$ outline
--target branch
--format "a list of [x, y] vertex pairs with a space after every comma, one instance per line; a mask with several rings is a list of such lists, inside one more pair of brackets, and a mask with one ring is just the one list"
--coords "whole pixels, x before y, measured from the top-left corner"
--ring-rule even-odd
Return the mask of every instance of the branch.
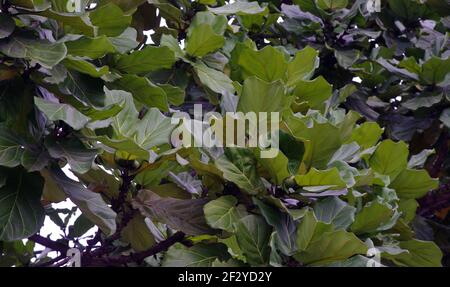
[[122, 179], [122, 183], [119, 189], [119, 193], [118, 197], [113, 203], [112, 209], [117, 212], [122, 208], [122, 206], [126, 199], [126, 197], [130, 188], [132, 183], [133, 177], [128, 174], [128, 171], [124, 170], [126, 171], [122, 171], [121, 177]]
[[82, 258], [83, 262], [82, 266], [120, 266], [128, 263], [135, 262], [139, 263], [143, 261], [147, 257], [155, 255], [168, 249], [173, 245], [178, 242], [182, 242], [185, 236], [184, 232], [178, 232], [173, 235], [165, 240], [155, 245], [151, 248], [145, 251], [137, 253], [133, 253], [129, 255], [117, 256], [118, 257], [94, 258]]
[[41, 245], [51, 249], [54, 251], [57, 251], [63, 254], [66, 254], [69, 247], [61, 243], [54, 241], [51, 240], [51, 239], [43, 237], [39, 235], [36, 234], [28, 238], [30, 240]]

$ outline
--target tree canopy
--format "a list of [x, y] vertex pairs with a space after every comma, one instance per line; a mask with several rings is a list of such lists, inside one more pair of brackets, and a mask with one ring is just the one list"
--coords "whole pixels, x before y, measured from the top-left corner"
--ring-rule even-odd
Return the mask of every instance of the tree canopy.
[[[449, 264], [450, 230], [449, 142], [450, 114], [450, 53], [449, 49], [450, 5], [449, 0], [267, 0], [251, 1], [195, 0], [0, 0], [0, 266], [63, 266], [71, 259], [67, 252], [72, 245], [81, 252], [81, 266], [368, 266], [376, 249], [384, 266], [440, 266]], [[280, 116], [280, 151], [274, 159], [261, 157], [262, 148], [239, 148], [173, 147], [170, 134], [178, 127], [170, 121], [176, 111], [192, 112], [194, 103], [223, 115], [228, 112], [278, 112]], [[61, 238], [55, 241], [39, 234], [46, 218], [61, 228]], [[35, 251], [36, 243], [59, 253], [53, 258]], [[69, 199], [76, 206], [71, 209], [55, 208], [55, 204]], [[94, 236], [84, 235], [94, 227]], [[78, 209], [82, 214], [72, 222]]]

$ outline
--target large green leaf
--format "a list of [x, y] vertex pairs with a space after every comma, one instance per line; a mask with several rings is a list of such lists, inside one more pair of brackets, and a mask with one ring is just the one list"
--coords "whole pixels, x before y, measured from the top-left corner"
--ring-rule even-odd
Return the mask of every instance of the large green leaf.
[[288, 256], [292, 256], [296, 252], [297, 248], [296, 239], [296, 224], [293, 219], [289, 214], [282, 212], [273, 206], [271, 206], [255, 198], [254, 197], [254, 202], [259, 208], [267, 223], [273, 227], [275, 231], [275, 238], [276, 247], [284, 254]]
[[94, 38], [88, 37], [82, 37], [74, 41], [65, 42], [68, 50], [68, 54], [75, 56], [86, 57], [93, 59], [101, 58], [107, 54], [115, 52], [115, 48], [107, 37], [103, 35], [99, 37]]
[[47, 136], [45, 144], [47, 148], [49, 153], [52, 157], [57, 159], [62, 158], [66, 159], [71, 168], [76, 172], [83, 174], [89, 171], [92, 167], [95, 159], [98, 153], [98, 150], [90, 149], [86, 148], [83, 144], [79, 139], [65, 139], [61, 141], [48, 137]]
[[367, 149], [373, 146], [377, 143], [381, 136], [383, 132], [383, 130], [377, 123], [371, 122], [365, 122], [352, 131], [350, 142], [355, 142], [364, 149]]
[[250, 77], [245, 80], [243, 87], [242, 94], [239, 99], [237, 110], [245, 113], [249, 112], [253, 112], [257, 113], [262, 112], [281, 112], [285, 107], [286, 100], [284, 92], [284, 87], [281, 81], [271, 82], [272, 83], [266, 82], [256, 77]]
[[137, 144], [145, 149], [151, 149], [152, 147], [161, 145], [166, 143], [170, 143], [170, 136], [174, 127], [171, 122], [171, 118], [165, 117], [157, 108], [151, 108], [145, 115], [136, 125], [136, 133], [135, 140]]
[[112, 3], [107, 4], [99, 7], [89, 14], [90, 19], [92, 24], [97, 27], [97, 35], [116, 36], [120, 35], [131, 23], [133, 17], [124, 15], [123, 11], [116, 5]]
[[357, 214], [354, 222], [351, 227], [351, 230], [357, 234], [367, 233], [377, 231], [385, 224], [390, 220], [394, 212], [388, 205], [374, 201], [368, 204]]
[[288, 64], [287, 71], [287, 84], [290, 86], [295, 86], [299, 81], [308, 80], [312, 77], [316, 68], [318, 68], [320, 60], [319, 61], [318, 52], [309, 46], [308, 46], [303, 49], [297, 52], [293, 60]]
[[64, 58], [63, 64], [67, 67], [66, 68], [76, 71], [98, 78], [103, 76], [109, 73], [109, 67], [107, 66], [98, 67], [91, 63], [79, 57], [68, 56], [65, 60]]
[[441, 267], [442, 265], [441, 261], [443, 256], [441, 251], [437, 245], [433, 242], [425, 241], [414, 239], [415, 240], [404, 241], [399, 243], [399, 247], [404, 251], [392, 255], [388, 253], [383, 253], [382, 256], [394, 262], [400, 266], [417, 267]]
[[247, 14], [259, 14], [268, 12], [266, 7], [261, 7], [257, 1], [251, 2], [237, 1], [230, 4], [223, 6], [215, 8], [209, 8], [209, 11], [219, 15], [223, 15], [236, 14], [240, 15]]
[[438, 57], [433, 57], [427, 61], [422, 65], [422, 69], [420, 77], [425, 83], [430, 84], [437, 84], [443, 81], [450, 72], [450, 56], [446, 59], [436, 58]]
[[294, 91], [295, 99], [296, 103], [300, 104], [306, 102], [311, 109], [315, 109], [322, 110], [325, 108], [325, 101], [331, 97], [332, 91], [332, 87], [322, 76], [310, 81], [305, 81], [301, 80], [298, 82]]
[[279, 50], [271, 46], [266, 46], [266, 47], [258, 51], [253, 50], [249, 48], [243, 50], [239, 56], [238, 63], [242, 70], [242, 72], [245, 78], [252, 76], [255, 76], [264, 81], [270, 82], [285, 78], [288, 65], [284, 54]]
[[228, 76], [221, 72], [208, 67], [200, 61], [194, 64], [194, 69], [202, 84], [206, 86], [213, 91], [217, 93], [224, 94], [225, 92], [234, 93], [235, 89], [232, 82]]
[[305, 264], [319, 265], [346, 259], [354, 255], [361, 254], [366, 254], [367, 250], [367, 246], [353, 234], [342, 230], [333, 231], [332, 225], [317, 220], [313, 212], [308, 212], [302, 219], [297, 229], [297, 244], [299, 251], [295, 256], [296, 259]]
[[317, 219], [328, 224], [332, 224], [335, 229], [342, 229], [346, 230], [354, 221], [355, 217], [356, 208], [348, 204], [337, 197], [329, 197], [317, 202], [314, 206], [314, 213]]
[[0, 186], [0, 240], [5, 241], [12, 241], [24, 239], [38, 232], [44, 221], [44, 209], [40, 203], [44, 181], [38, 173], [28, 173], [22, 169], [15, 169], [6, 171], [6, 180], [5, 185]]
[[120, 57], [116, 64], [116, 68], [121, 71], [126, 73], [135, 74], [144, 74], [162, 69], [168, 69], [172, 67], [176, 60], [174, 52], [167, 47], [163, 46], [159, 47], [148, 46], [140, 51], [136, 51], [128, 55], [124, 55]]
[[330, 189], [340, 189], [346, 187], [346, 184], [342, 179], [337, 168], [334, 168], [326, 170], [319, 170], [312, 168], [307, 174], [303, 175], [299, 175], [295, 176], [295, 181], [305, 190], [314, 192], [318, 192]]
[[391, 184], [390, 187], [394, 189], [400, 198], [411, 199], [421, 198], [427, 193], [432, 190], [438, 188], [439, 184], [439, 180], [431, 178], [426, 170], [421, 170], [405, 169], [399, 174]]
[[1, 52], [8, 56], [16, 58], [23, 58], [35, 61], [45, 67], [50, 68], [58, 64], [66, 56], [67, 50], [66, 46], [62, 43], [51, 43], [45, 40], [40, 40], [22, 37], [13, 37], [6, 42], [0, 43], [0, 52]]
[[223, 177], [227, 180], [231, 181], [241, 188], [247, 192], [251, 194], [257, 194], [264, 190], [263, 184], [258, 176], [255, 165], [255, 160], [253, 155], [250, 151], [243, 149], [235, 148], [237, 149], [227, 149], [226, 154], [215, 160], [215, 164], [217, 168], [223, 172]]
[[215, 200], [209, 202], [204, 206], [204, 210], [205, 216], [207, 222], [211, 227], [224, 230], [230, 232], [234, 232], [235, 228], [234, 224], [237, 222], [246, 214], [245, 209], [240, 208], [240, 206], [237, 206], [237, 199], [232, 196], [223, 196]]
[[187, 43], [186, 49], [187, 53], [193, 56], [201, 57], [205, 55], [215, 51], [223, 46], [225, 42], [224, 37], [214, 32], [212, 28], [207, 24], [202, 24], [197, 26], [191, 31], [190, 36]]
[[144, 216], [157, 220], [166, 224], [172, 228], [190, 235], [195, 235], [208, 234], [212, 232], [205, 220], [203, 208], [207, 201], [204, 199], [191, 199], [187, 200], [165, 197], [164, 198], [149, 190], [142, 190], [134, 201], [133, 206], [141, 211]]
[[24, 151], [24, 147], [20, 138], [18, 137], [8, 129], [2, 125], [0, 125], [0, 166], [13, 167], [18, 166], [21, 162], [21, 158]]
[[116, 218], [117, 214], [110, 208], [99, 193], [95, 193], [84, 186], [80, 183], [68, 178], [60, 168], [53, 167], [51, 170], [51, 177], [59, 188], [70, 198], [73, 203], [77, 205], [85, 216], [98, 226], [108, 237], [116, 232]]
[[370, 159], [370, 165], [373, 170], [381, 174], [390, 176], [391, 180], [398, 176], [402, 170], [406, 168], [408, 155], [409, 154], [408, 147], [404, 142], [398, 142], [396, 143], [391, 140], [385, 140], [378, 146], [375, 152]]
[[218, 259], [221, 261], [226, 261], [229, 257], [226, 246], [222, 244], [197, 244], [189, 248], [179, 243], [175, 243], [166, 253], [163, 260], [162, 265], [164, 267], [211, 267], [213, 262]]
[[240, 220], [236, 225], [236, 238], [240, 248], [245, 256], [248, 263], [258, 266], [264, 266], [268, 263], [270, 252], [269, 242], [271, 233], [271, 229], [261, 217], [254, 215], [248, 215]]
[[65, 122], [76, 130], [82, 129], [90, 120], [88, 117], [76, 110], [72, 106], [65, 104], [55, 103], [41, 98], [35, 97], [34, 101], [36, 105], [50, 120], [54, 121], [58, 121], [60, 120]]
[[140, 77], [135, 75], [124, 75], [122, 78], [114, 82], [114, 85], [118, 88], [129, 92], [133, 94], [133, 97], [141, 103], [146, 105], [148, 107], [156, 107], [164, 111], [168, 111], [168, 101], [167, 96], [164, 90], [151, 82], [150, 80], [144, 77]]
[[135, 215], [131, 220], [125, 227], [121, 232], [122, 237], [126, 243], [130, 243], [131, 247], [136, 251], [143, 251], [147, 250], [152, 247], [155, 243], [155, 239], [150, 230], [145, 222], [145, 218], [140, 215]]

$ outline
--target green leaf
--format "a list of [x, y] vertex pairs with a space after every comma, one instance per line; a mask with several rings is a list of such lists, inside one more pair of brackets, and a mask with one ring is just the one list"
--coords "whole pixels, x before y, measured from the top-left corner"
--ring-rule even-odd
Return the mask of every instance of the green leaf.
[[110, 42], [114, 47], [116, 51], [123, 54], [135, 48], [140, 44], [136, 41], [137, 37], [137, 33], [136, 29], [129, 27], [120, 35], [115, 37], [110, 37], [108, 38]]
[[0, 166], [11, 167], [15, 167], [21, 164], [21, 158], [24, 151], [24, 147], [19, 137], [18, 137], [8, 129], [1, 125], [0, 126]]
[[80, 140], [75, 138], [71, 139], [66, 139], [59, 141], [49, 137], [47, 137], [45, 143], [49, 153], [53, 158], [57, 159], [62, 158], [66, 159], [71, 168], [76, 172], [82, 174], [88, 172], [92, 167], [95, 159], [98, 153], [98, 150], [95, 150], [86, 148]]
[[0, 52], [8, 56], [16, 58], [22, 58], [31, 60], [35, 61], [43, 66], [47, 68], [51, 68], [59, 63], [66, 56], [67, 50], [66, 46], [62, 43], [51, 43], [45, 40], [39, 40], [22, 37], [13, 37], [8, 41], [0, 44]]
[[158, 146], [163, 144], [170, 143], [170, 136], [174, 127], [171, 122], [171, 118], [165, 117], [157, 108], [151, 108], [145, 115], [136, 125], [136, 129], [135, 142], [143, 148], [148, 150], [155, 146]]
[[422, 71], [420, 74], [420, 79], [427, 84], [437, 84], [443, 81], [450, 72], [450, 56], [446, 59], [436, 58], [438, 57], [433, 57], [425, 62], [422, 66]]
[[202, 12], [197, 12], [190, 25], [188, 29], [188, 33], [187, 36], [189, 37], [194, 32], [197, 27], [203, 24], [206, 24], [211, 27], [215, 34], [222, 35], [223, 35], [228, 25], [228, 20], [225, 16], [221, 15], [219, 16], [215, 15], [208, 11], [200, 11]]
[[333, 231], [332, 225], [321, 222], [317, 220], [312, 212], [308, 212], [303, 218], [297, 229], [297, 243], [299, 251], [294, 257], [301, 262], [305, 264], [319, 265], [346, 259], [357, 254], [366, 254], [367, 250], [367, 246], [353, 234], [342, 230]]
[[83, 186], [82, 184], [68, 178], [60, 168], [51, 167], [51, 177], [59, 188], [71, 199], [71, 201], [79, 207], [83, 214], [99, 227], [108, 237], [115, 233], [116, 229], [116, 217], [117, 215], [104, 201], [101, 195], [93, 192]]
[[115, 67], [119, 70], [125, 73], [136, 74], [145, 74], [154, 71], [171, 68], [176, 61], [174, 52], [167, 47], [163, 46], [159, 47], [148, 46], [140, 51], [136, 51], [128, 55], [121, 56], [117, 62]]
[[415, 239], [413, 240], [399, 242], [399, 248], [406, 250], [405, 251], [395, 255], [391, 255], [384, 252], [382, 256], [385, 257], [400, 266], [417, 267], [441, 267], [442, 265], [441, 261], [443, 256], [441, 251], [437, 245], [433, 242], [423, 241]]
[[97, 78], [93, 78], [85, 74], [72, 70], [68, 70], [67, 77], [63, 83], [59, 85], [59, 89], [66, 95], [72, 95], [81, 101], [91, 106], [98, 107], [104, 107], [105, 103], [104, 83], [101, 79]]
[[316, 50], [308, 46], [303, 49], [297, 52], [293, 60], [288, 63], [287, 70], [287, 85], [292, 86], [296, 86], [299, 81], [309, 80], [313, 76], [314, 72], [319, 66], [320, 60], [318, 56], [320, 54]]
[[317, 219], [322, 222], [333, 225], [335, 229], [342, 229], [346, 230], [354, 221], [355, 217], [356, 208], [348, 204], [337, 197], [329, 197], [317, 202], [314, 206], [314, 213]]
[[431, 190], [438, 188], [439, 184], [439, 180], [431, 178], [426, 170], [405, 169], [394, 180], [389, 187], [395, 189], [396, 193], [400, 198], [411, 199], [415, 199], [420, 198], [427, 194]]
[[209, 11], [213, 12], [214, 14], [223, 15], [235, 14], [239, 15], [254, 14], [263, 14], [267, 13], [267, 8], [265, 7], [260, 7], [258, 2], [250, 2], [238, 1], [227, 5], [215, 8], [212, 8], [208, 7]]
[[312, 168], [307, 174], [303, 175], [299, 175], [295, 176], [295, 181], [304, 189], [308, 191], [314, 192], [318, 192], [326, 190], [335, 189], [339, 189], [347, 187], [345, 183], [342, 179], [337, 168], [334, 168], [326, 170], [319, 170]]
[[347, 142], [355, 142], [364, 150], [374, 146], [378, 141], [383, 133], [383, 129], [375, 122], [365, 122], [352, 131], [351, 138]]
[[145, 222], [145, 218], [139, 214], [134, 216], [121, 232], [122, 239], [126, 242], [130, 244], [133, 249], [138, 252], [147, 250], [152, 247], [155, 243], [155, 239], [150, 230]]
[[60, 24], [65, 26], [66, 28], [74, 33], [82, 34], [90, 37], [94, 37], [96, 33], [96, 27], [93, 26], [90, 19], [89, 20], [88, 14], [81, 15], [77, 14], [65, 13], [56, 12], [51, 10], [41, 11], [36, 13], [37, 15], [50, 18], [55, 20], [59, 22]]
[[176, 230], [181, 231], [189, 235], [194, 235], [211, 234], [212, 231], [207, 224], [205, 220], [203, 208], [207, 202], [206, 199], [190, 199], [186, 200], [166, 197], [161, 197], [155, 193], [149, 190], [142, 190], [134, 200], [133, 203], [134, 208], [139, 209], [143, 215], [163, 223]]
[[89, 17], [93, 25], [97, 27], [97, 35], [116, 36], [120, 35], [124, 30], [130, 26], [132, 20], [132, 16], [125, 16], [122, 10], [116, 5], [112, 3], [107, 4], [99, 7], [89, 14]]
[[294, 91], [295, 99], [296, 103], [300, 104], [301, 103], [306, 102], [311, 109], [317, 109], [323, 111], [325, 107], [325, 101], [331, 97], [332, 93], [332, 86], [321, 76], [311, 81], [299, 81]]
[[58, 121], [60, 120], [65, 122], [76, 130], [82, 129], [90, 120], [89, 118], [73, 108], [72, 106], [65, 104], [55, 103], [48, 100], [42, 99], [43, 98], [34, 97], [35, 104], [50, 120], [54, 121]]
[[44, 221], [44, 209], [40, 203], [44, 181], [37, 173], [28, 173], [22, 169], [6, 170], [7, 175], [5, 185], [0, 187], [0, 240], [5, 241], [12, 241], [24, 239], [38, 232]]
[[317, 0], [317, 6], [322, 9], [325, 10], [333, 10], [345, 8], [348, 4], [348, 0]]
[[391, 140], [385, 140], [378, 146], [375, 152], [370, 159], [370, 165], [373, 170], [381, 174], [390, 176], [391, 180], [395, 179], [407, 166], [407, 160], [409, 152], [408, 147], [404, 142], [398, 142], [396, 143]]
[[234, 224], [239, 221], [242, 217], [246, 215], [245, 209], [240, 208], [237, 204], [237, 199], [232, 196], [223, 196], [215, 200], [208, 202], [204, 207], [204, 212], [207, 223], [212, 227], [217, 229], [221, 229], [230, 232], [234, 232], [235, 228]]
[[263, 184], [258, 176], [256, 169], [254, 156], [250, 151], [243, 149], [236, 148], [234, 149], [227, 149], [224, 155], [215, 160], [216, 167], [223, 172], [224, 179], [232, 182], [250, 194], [257, 194], [264, 190]]
[[257, 159], [268, 172], [270, 173], [272, 181], [273, 182], [279, 185], [281, 185], [286, 178], [290, 176], [290, 168], [293, 167], [293, 169], [298, 168], [296, 160], [292, 160], [287, 158], [283, 153], [278, 153], [275, 158], [267, 158], [261, 157], [260, 150], [256, 154]]
[[198, 62], [194, 64], [194, 69], [202, 84], [206, 86], [213, 91], [217, 93], [223, 94], [227, 92], [230, 93], [234, 93], [235, 89], [229, 77], [222, 72], [213, 69], [208, 67], [202, 62], [198, 61]]
[[156, 107], [163, 111], [168, 111], [168, 103], [167, 96], [165, 92], [162, 88], [155, 85], [148, 79], [144, 77], [140, 77], [135, 75], [123, 75], [122, 78], [114, 82], [114, 85], [118, 88], [129, 92], [133, 94], [133, 97], [141, 103], [146, 105], [148, 107]]
[[274, 207], [264, 203], [260, 200], [254, 198], [253, 200], [258, 207], [268, 224], [272, 226], [276, 232], [275, 233], [275, 246], [284, 254], [288, 256], [292, 256], [296, 252], [297, 248], [296, 239], [296, 225], [293, 219], [289, 214], [281, 212], [280, 210]]
[[314, 212], [308, 211], [303, 217], [298, 225], [297, 230], [297, 237], [296, 241], [297, 247], [299, 251], [303, 251], [307, 250], [311, 242], [321, 236], [323, 233], [332, 231], [334, 227], [330, 224], [326, 224], [325, 222], [321, 222], [316, 219]]
[[255, 76], [264, 81], [270, 82], [285, 78], [288, 65], [284, 54], [279, 50], [271, 46], [266, 46], [266, 47], [258, 51], [248, 48], [245, 49], [240, 53], [238, 61], [239, 66], [241, 67], [244, 78]]
[[1, 13], [0, 16], [0, 39], [3, 39], [11, 35], [13, 32], [15, 28], [15, 23], [13, 19], [8, 15], [4, 13]]
[[262, 218], [255, 215], [248, 215], [240, 220], [236, 225], [236, 238], [240, 248], [245, 256], [249, 264], [259, 266], [263, 266], [267, 265], [269, 259], [270, 253], [269, 240], [270, 242], [271, 229]]
[[91, 59], [96, 59], [104, 57], [106, 54], [116, 52], [114, 47], [106, 36], [102, 35], [102, 36], [94, 38], [88, 37], [82, 37], [74, 41], [65, 42], [69, 55], [84, 57], [87, 57]]
[[226, 261], [229, 257], [226, 246], [222, 244], [197, 244], [189, 248], [184, 246], [180, 243], [176, 243], [176, 244], [169, 248], [164, 257], [162, 264], [163, 267], [211, 267], [214, 261], [218, 259], [221, 261]]
[[373, 201], [368, 204], [357, 214], [354, 222], [351, 227], [351, 229], [354, 233], [359, 234], [367, 233], [372, 232], [379, 231], [379, 228], [385, 224], [390, 220], [393, 215], [393, 211], [388, 205], [374, 201]]
[[244, 113], [253, 112], [257, 113], [262, 112], [280, 112], [285, 108], [286, 104], [285, 105], [286, 100], [284, 92], [284, 86], [281, 81], [278, 81], [269, 83], [256, 77], [250, 77], [245, 80], [243, 87], [242, 94], [239, 99], [237, 110]]
[[201, 57], [206, 55], [217, 50], [223, 46], [225, 42], [224, 37], [214, 32], [211, 26], [207, 24], [200, 24], [190, 31], [190, 35], [188, 39], [186, 49], [187, 53], [193, 56], [197, 57]]
[[64, 59], [63, 63], [66, 67], [66, 68], [74, 70], [97, 78], [101, 77], [109, 73], [109, 67], [107, 66], [98, 67], [91, 63], [79, 57], [75, 57], [69, 56], [65, 59]]

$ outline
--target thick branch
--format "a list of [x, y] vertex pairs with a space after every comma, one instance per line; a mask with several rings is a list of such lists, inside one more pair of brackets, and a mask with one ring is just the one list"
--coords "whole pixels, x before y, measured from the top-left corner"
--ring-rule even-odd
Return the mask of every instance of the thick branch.
[[155, 255], [168, 249], [173, 245], [178, 242], [182, 242], [185, 236], [184, 232], [178, 232], [173, 235], [165, 240], [155, 245], [151, 248], [143, 252], [135, 253], [125, 256], [110, 257], [102, 258], [83, 258], [83, 266], [119, 266], [124, 265], [128, 263], [134, 262], [138, 263], [143, 261], [147, 257]]

